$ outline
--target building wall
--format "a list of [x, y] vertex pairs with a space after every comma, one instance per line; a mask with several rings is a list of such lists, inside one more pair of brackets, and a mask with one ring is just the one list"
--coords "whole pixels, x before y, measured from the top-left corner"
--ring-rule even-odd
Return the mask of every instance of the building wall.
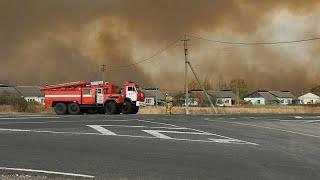
[[265, 105], [265, 99], [263, 98], [244, 98], [244, 101], [251, 102], [251, 104], [258, 105]]
[[44, 104], [44, 99], [46, 98], [42, 97], [24, 97], [24, 99], [28, 102], [37, 102], [41, 104]]
[[146, 97], [144, 102], [146, 102], [144, 103], [148, 106], [154, 106], [155, 104], [155, 98], [153, 97]]
[[218, 106], [232, 106], [232, 98], [217, 98], [216, 101], [215, 105], [216, 104]]
[[276, 98], [279, 100], [279, 104], [282, 105], [287, 105], [292, 104], [293, 99], [291, 98]]

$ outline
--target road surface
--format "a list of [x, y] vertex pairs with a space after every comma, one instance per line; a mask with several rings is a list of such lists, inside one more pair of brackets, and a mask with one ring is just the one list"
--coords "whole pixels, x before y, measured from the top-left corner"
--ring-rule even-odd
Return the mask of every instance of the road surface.
[[86, 115], [72, 116], [0, 115], [0, 172], [3, 176], [12, 174], [43, 177], [55, 179], [148, 179], [273, 179], [320, 179], [320, 116], [316, 115], [194, 115], [189, 116], [179, 115], [168, 116], [162, 115], [118, 115], [114, 116], [100, 115]]

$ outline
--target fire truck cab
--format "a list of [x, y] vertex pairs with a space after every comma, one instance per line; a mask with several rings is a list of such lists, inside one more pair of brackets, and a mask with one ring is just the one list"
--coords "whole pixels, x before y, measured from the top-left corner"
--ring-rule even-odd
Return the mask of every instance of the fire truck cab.
[[121, 93], [117, 92], [118, 86], [105, 82], [101, 81], [89, 82], [80, 81], [78, 82], [74, 82], [62, 84], [46, 86], [40, 90], [45, 94], [45, 107], [49, 108], [53, 108], [56, 114], [79, 114], [83, 113], [92, 114], [96, 113], [119, 114], [121, 113], [126, 114], [134, 114], [138, 112], [139, 106], [143, 105], [144, 98], [144, 94], [138, 89], [138, 85], [133, 82], [124, 82], [124, 89]]

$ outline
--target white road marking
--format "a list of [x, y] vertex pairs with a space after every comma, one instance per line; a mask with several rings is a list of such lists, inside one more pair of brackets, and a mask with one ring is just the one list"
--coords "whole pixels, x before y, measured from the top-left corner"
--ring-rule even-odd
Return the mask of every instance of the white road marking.
[[138, 119], [131, 119], [129, 120], [92, 120], [76, 121], [67, 121], [69, 120], [65, 121], [61, 120], [62, 121], [0, 121], [0, 125], [15, 124], [26, 124], [24, 123], [28, 124], [28, 123], [33, 124], [37, 124], [54, 123], [72, 123], [87, 122], [85, 123], [92, 122], [106, 122], [104, 121], [109, 122], [109, 121], [112, 122], [116, 122], [120, 121], [118, 122], [133, 121]]
[[208, 121], [223, 122], [232, 124], [236, 124], [241, 125], [255, 127], [259, 128], [268, 129], [275, 130], [289, 133], [301, 135], [306, 136], [317, 138], [320, 138], [320, 136], [311, 134], [308, 134], [301, 132], [294, 131], [281, 129], [279, 128], [275, 128], [266, 126], [262, 126], [250, 124], [237, 122], [225, 121], [218, 120], [220, 121], [214, 120], [206, 120]]
[[0, 170], [4, 170], [17, 171], [27, 172], [38, 173], [51, 174], [60, 175], [76, 177], [93, 178], [95, 178], [95, 176], [82, 174], [68, 173], [53, 171], [42, 170], [32, 169], [16, 168], [4, 167], [0, 167]]
[[0, 120], [6, 120], [19, 119], [17, 120], [22, 119], [57, 119], [61, 117], [53, 116], [43, 117], [39, 116], [33, 117], [29, 116], [27, 117], [0, 117]]
[[117, 134], [105, 128], [104, 128], [100, 125], [87, 125], [87, 126], [92, 128], [105, 135], [117, 135]]
[[189, 128], [178, 127], [180, 128], [176, 127], [154, 127], [142, 126], [138, 126], [122, 125], [101, 125], [99, 126], [113, 127], [117, 127], [132, 128], [146, 128], [161, 129], [187, 129]]
[[169, 126], [174, 127], [179, 127], [179, 128], [182, 126], [179, 126], [171, 124], [166, 123], [156, 122], [145, 120], [143, 120], [137, 119], [137, 121], [150, 123], [153, 124], [157, 124]]
[[[126, 135], [121, 135], [117, 134], [115, 135], [111, 135], [99, 133], [90, 133], [72, 132], [66, 132], [48, 131], [35, 130], [19, 129], [8, 129], [0, 128], [0, 131], [19, 132], [23, 132], [38, 133], [44, 133], [57, 134], [61, 134], [80, 135], [92, 135], [103, 136], [126, 137], [135, 138], [154, 139], [163, 139], [161, 138], [160, 138], [152, 136], [144, 136]], [[195, 142], [212, 143], [216, 141], [211, 140], [201, 140], [187, 139], [171, 138], [166, 140], [184, 141], [191, 142]], [[244, 142], [242, 144], [254, 145], [258, 145], [258, 144], [245, 141], [241, 141]], [[241, 144], [239, 143], [233, 143], [236, 144]], [[225, 143], [223, 142], [218, 142], [221, 143]], [[240, 141], [242, 140], [238, 140]]]
[[298, 119], [302, 119], [304, 117], [300, 116], [294, 116], [294, 118]]
[[156, 130], [141, 130], [149, 134], [158, 138], [165, 139], [172, 139], [172, 138], [163, 134]]
[[214, 136], [218, 136], [219, 137], [228, 139], [236, 141], [241, 141], [247, 143], [245, 144], [257, 145], [258, 145], [258, 144], [250, 142], [237, 139], [221, 135], [207, 132], [191, 128], [180, 126], [175, 125], [166, 123], [156, 122], [145, 120], [138, 120], [138, 121], [150, 123], [164, 125], [177, 127], [184, 128], [195, 131], [200, 132], [205, 134], [209, 134]]

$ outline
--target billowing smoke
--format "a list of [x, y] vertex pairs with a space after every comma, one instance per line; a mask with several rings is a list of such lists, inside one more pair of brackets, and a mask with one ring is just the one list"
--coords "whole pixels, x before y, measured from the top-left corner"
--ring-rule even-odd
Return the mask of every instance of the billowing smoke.
[[[94, 80], [101, 79], [99, 64], [107, 64], [107, 73], [105, 78], [112, 82], [120, 82], [126, 80], [134, 80], [145, 86], [156, 86], [166, 89], [173, 89], [177, 90], [183, 88], [183, 52], [181, 44], [176, 44], [163, 53], [149, 61], [129, 67], [122, 67], [144, 59], [186, 33], [219, 40], [244, 41], [272, 41], [296, 39], [315, 36], [320, 33], [320, 28], [317, 24], [320, 14], [317, 10], [320, 2], [316, 0], [310, 0], [306, 2], [297, 0], [268, 0], [264, 1], [246, 0], [215, 1], [211, 0], [163, 0], [159, 1], [141, 0], [97, 0], [93, 1], [81, 0], [48, 1], [38, 0], [23, 1], [15, 0], [1, 0], [0, 5], [0, 81], [16, 82], [20, 84], [36, 84], [55, 83], [79, 80]], [[318, 62], [319, 42], [312, 42], [297, 44], [266, 46], [235, 46], [215, 44], [191, 38], [190, 45], [190, 59], [202, 78], [209, 77], [213, 83], [240, 77], [246, 80], [251, 89], [285, 89], [297, 91], [309, 88], [318, 81], [319, 74], [316, 69], [320, 67]]]

